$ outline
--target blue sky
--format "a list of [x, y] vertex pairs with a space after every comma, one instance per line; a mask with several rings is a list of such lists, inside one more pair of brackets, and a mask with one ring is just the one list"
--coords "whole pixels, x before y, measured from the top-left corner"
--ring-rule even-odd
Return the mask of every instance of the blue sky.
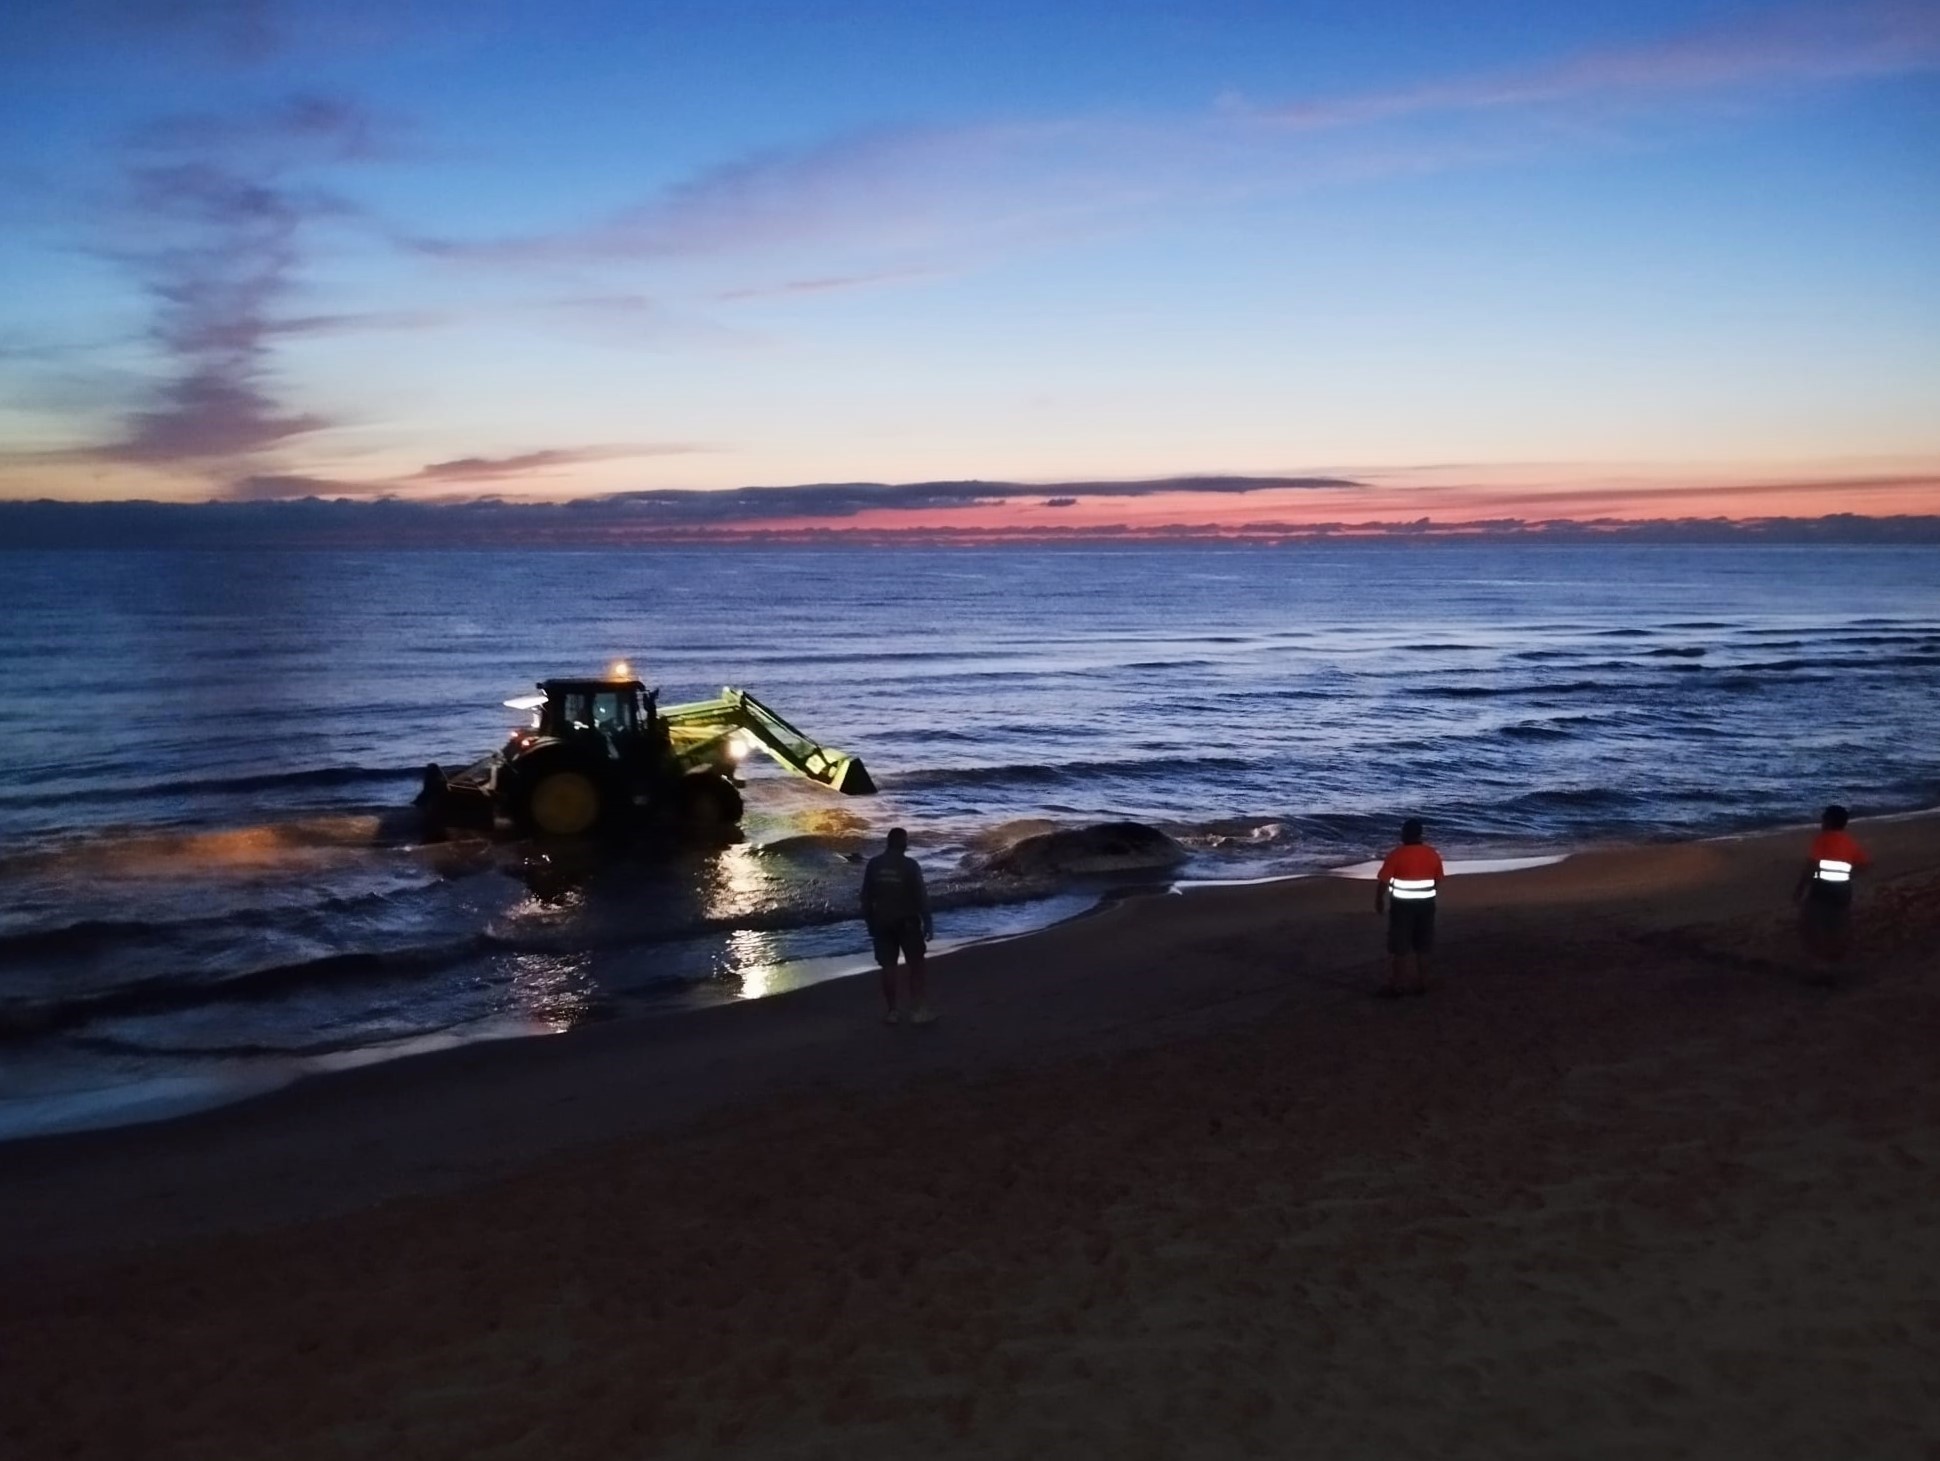
[[1790, 484], [1771, 510], [1932, 510], [1940, 445], [1940, 5], [982, 4], [302, 4], [265, 0], [17, 0], [0, 21], [0, 497], [545, 496], [832, 481], [1139, 479], [1189, 473], [1338, 474], [1384, 485], [1383, 512], [1579, 487], [1606, 505], [1618, 485]]

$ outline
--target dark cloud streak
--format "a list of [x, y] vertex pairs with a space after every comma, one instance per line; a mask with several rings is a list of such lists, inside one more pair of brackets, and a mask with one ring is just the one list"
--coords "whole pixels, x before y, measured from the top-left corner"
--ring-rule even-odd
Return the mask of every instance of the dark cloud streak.
[[362, 161], [378, 153], [379, 123], [351, 103], [328, 97], [298, 96], [254, 115], [189, 115], [157, 120], [131, 138], [125, 170], [126, 202], [119, 241], [103, 251], [131, 272], [155, 308], [149, 336], [160, 351], [165, 375], [146, 405], [130, 412], [122, 436], [86, 453], [100, 460], [151, 465], [202, 464], [244, 460], [330, 424], [319, 416], [286, 408], [277, 397], [271, 348], [278, 337], [347, 327], [352, 316], [281, 317], [279, 307], [292, 290], [303, 259], [303, 234], [314, 223], [353, 211], [330, 194], [296, 180], [310, 166]]

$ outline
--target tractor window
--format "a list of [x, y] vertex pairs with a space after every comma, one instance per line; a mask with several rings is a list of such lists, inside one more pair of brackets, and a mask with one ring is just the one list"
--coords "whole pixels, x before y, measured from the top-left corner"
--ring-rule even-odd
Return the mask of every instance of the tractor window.
[[592, 697], [593, 727], [603, 732], [616, 734], [631, 729], [631, 718], [628, 714], [630, 695], [614, 692], [601, 692]]
[[593, 698], [581, 693], [573, 693], [561, 696], [560, 705], [561, 730], [586, 729], [592, 727], [592, 713], [589, 701]]

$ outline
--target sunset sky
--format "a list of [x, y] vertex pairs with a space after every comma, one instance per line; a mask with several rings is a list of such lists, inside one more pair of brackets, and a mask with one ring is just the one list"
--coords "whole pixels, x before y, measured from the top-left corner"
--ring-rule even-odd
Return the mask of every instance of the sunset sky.
[[[856, 526], [1221, 523], [1940, 513], [1940, 3], [1445, 4], [1424, 0], [846, 4], [493, 0], [11, 0], [0, 29], [0, 499], [566, 498], [667, 489], [984, 480], [1043, 485], [1045, 494], [846, 508]], [[1180, 493], [1056, 487], [1225, 474], [1337, 482]], [[812, 524], [800, 498], [780, 495], [769, 520]]]

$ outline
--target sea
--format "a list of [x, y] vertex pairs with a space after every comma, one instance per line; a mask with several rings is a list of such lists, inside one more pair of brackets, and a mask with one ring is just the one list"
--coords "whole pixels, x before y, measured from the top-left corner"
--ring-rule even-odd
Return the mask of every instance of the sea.
[[[1808, 823], [1833, 799], [1864, 817], [1940, 804], [1940, 548], [1432, 541], [1282, 545], [716, 546], [514, 551], [14, 551], [1, 553], [11, 608], [0, 644], [0, 1139], [153, 1119], [261, 1092], [315, 1073], [475, 1040], [563, 1034], [597, 1020], [667, 1018], [866, 967], [855, 902], [861, 862], [899, 824], [930, 878], [942, 944], [998, 939], [1082, 912], [1156, 875], [1004, 871], [1005, 850], [1043, 832], [1134, 820], [1165, 831], [1189, 854], [1165, 884], [1319, 874], [1380, 855], [1412, 814], [1449, 859], [1512, 858]], [[766, 763], [750, 763], [739, 838], [675, 852], [426, 835], [410, 805], [427, 762], [457, 769], [498, 745], [524, 717], [502, 705], [549, 675], [599, 672], [623, 658], [671, 704], [745, 687], [822, 744], [863, 757], [879, 794], [844, 798]]]

